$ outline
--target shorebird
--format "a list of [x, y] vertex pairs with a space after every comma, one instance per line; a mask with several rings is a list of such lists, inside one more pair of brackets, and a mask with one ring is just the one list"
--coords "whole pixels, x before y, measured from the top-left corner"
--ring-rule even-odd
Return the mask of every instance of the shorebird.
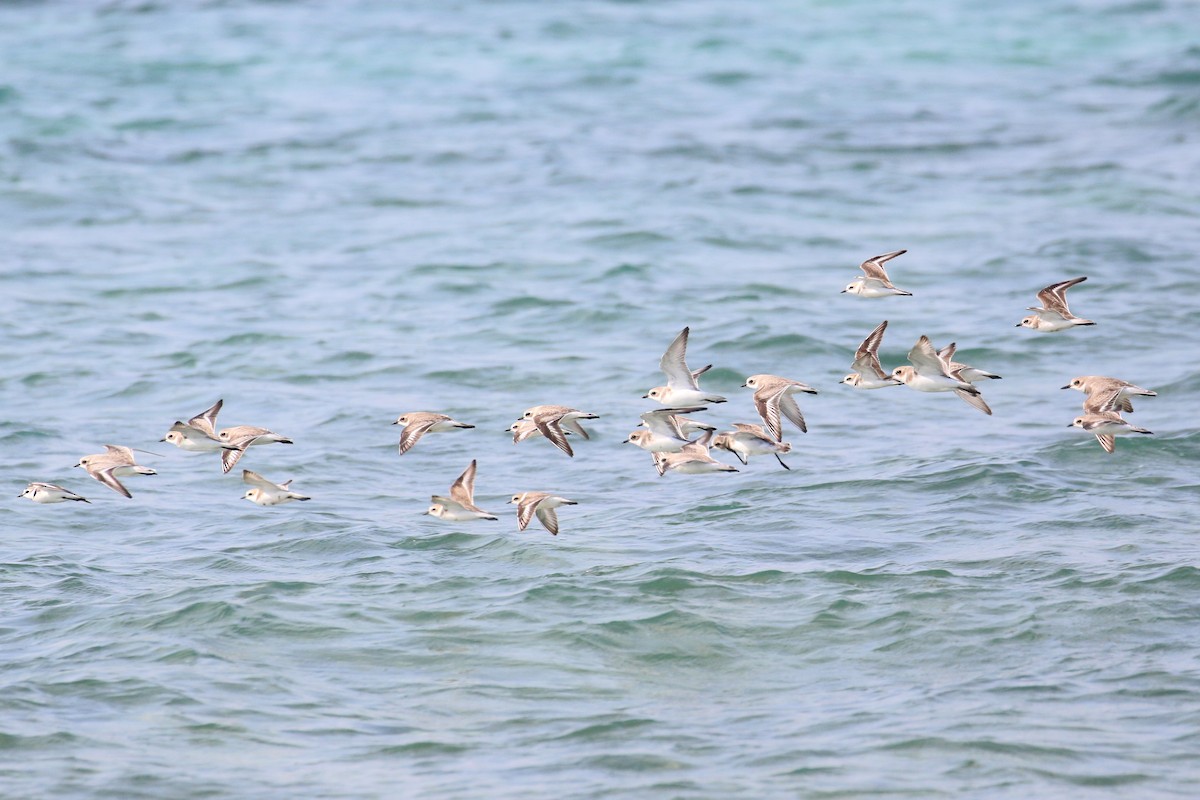
[[400, 455], [405, 454], [418, 442], [425, 433], [431, 433], [447, 431], [457, 429], [471, 429], [476, 426], [459, 422], [444, 414], [432, 412], [417, 411], [403, 414], [392, 424], [404, 425], [399, 438], [398, 450]]
[[892, 372], [893, 377], [913, 389], [924, 392], [954, 392], [965, 401], [987, 414], [991, 414], [978, 389], [960, 377], [947, 371], [947, 365], [934, 349], [927, 336], [922, 335], [908, 354], [908, 358], [912, 365], [896, 367]]
[[860, 266], [865, 275], [854, 279], [842, 292], [868, 298], [874, 298], [894, 295], [911, 296], [911, 292], [899, 289], [893, 285], [889, 279], [884, 266], [886, 262], [907, 252], [906, 248], [873, 257], [863, 262]]
[[1150, 430], [1134, 426], [1122, 418], [1117, 412], [1109, 411], [1098, 413], [1087, 413], [1075, 419], [1068, 427], [1076, 427], [1093, 434], [1107, 453], [1112, 453], [1115, 449], [1115, 435], [1136, 434], [1153, 434]]
[[668, 471], [674, 471], [686, 474], [699, 474], [717, 472], [738, 472], [736, 468], [713, 459], [709, 454], [708, 446], [712, 437], [712, 433], [706, 433], [702, 438], [685, 446], [677, 453], [653, 453], [654, 462], [660, 478]]
[[541, 524], [553, 535], [557, 535], [559, 531], [559, 525], [555, 509], [565, 505], [576, 505], [576, 502], [565, 498], [538, 491], [530, 491], [516, 494], [507, 502], [518, 505], [518, 527], [520, 531], [524, 531], [535, 514]]
[[132, 449], [124, 446], [105, 445], [106, 453], [84, 456], [75, 466], [83, 466], [90, 476], [129, 499], [133, 496], [117, 478], [133, 475], [153, 475], [157, 474], [154, 470], [136, 464]]
[[440, 519], [455, 521], [465, 521], [479, 519], [497, 520], [497, 517], [477, 507], [473, 501], [474, 488], [477, 466], [477, 460], [473, 460], [450, 488], [449, 497], [432, 495], [430, 508], [424, 513]]
[[[942, 360], [946, 373], [950, 376], [974, 385], [976, 381], [985, 379], [1000, 380], [1001, 376], [953, 360], [956, 350], [956, 343], [952, 343], [937, 351], [938, 357]], [[967, 403], [988, 415], [992, 415], [992, 411], [983, 398], [982, 394], [972, 394], [961, 391], [956, 391], [957, 395]]]
[[1022, 319], [1015, 327], [1025, 327], [1045, 332], [1056, 332], [1079, 326], [1088, 326], [1097, 324], [1091, 320], [1080, 318], [1070, 312], [1066, 299], [1066, 290], [1088, 279], [1084, 276], [1056, 283], [1046, 287], [1037, 293], [1037, 297], [1042, 303], [1042, 307], [1028, 307], [1033, 314]]
[[228, 473], [240, 459], [248, 447], [258, 445], [264, 445], [273, 443], [292, 444], [292, 440], [261, 427], [242, 425], [221, 430], [218, 434], [218, 438], [222, 444], [226, 446], [222, 453], [222, 464], [224, 473]]
[[[538, 405], [525, 410], [522, 419], [533, 424], [538, 432], [569, 456], [573, 457], [573, 449], [565, 437], [568, 432], [579, 434], [585, 439], [590, 439], [588, 433], [578, 422], [582, 419], [597, 419], [599, 415], [560, 405]], [[515, 429], [515, 425], [508, 430], [514, 431], [514, 442], [522, 441], [533, 433], [522, 434]]]
[[679, 414], [708, 410], [703, 406], [690, 406], [682, 408], [666, 408], [643, 413], [641, 418], [646, 430], [638, 430], [631, 433], [623, 443], [632, 443], [649, 452], [679, 452], [681, 448], [690, 442], [683, 432]]
[[841, 382], [857, 389], [868, 390], [900, 385], [900, 381], [892, 377], [882, 369], [877, 353], [889, 321], [884, 320], [865, 338], [856, 351], [852, 367], [854, 371], [843, 378]]
[[1083, 406], [1085, 413], [1101, 413], [1107, 411], [1123, 411], [1131, 414], [1134, 410], [1131, 400], [1132, 396], [1157, 397], [1156, 392], [1142, 388], [1136, 385], [1120, 379], [1103, 376], [1078, 376], [1060, 389], [1074, 389], [1085, 393], [1086, 397]]
[[782, 440], [781, 414], [789, 419], [803, 432], [807, 432], [806, 423], [793, 395], [799, 393], [818, 394], [816, 390], [801, 382], [774, 375], [758, 374], [748, 377], [742, 386], [754, 389], [753, 399], [757, 410], [764, 424], [777, 442]]
[[58, 485], [42, 482], [31, 482], [18, 497], [27, 498], [36, 503], [43, 504], [61, 503], [69, 500], [90, 503], [87, 499]]
[[261, 506], [272, 506], [294, 501], [303, 501], [310, 500], [310, 497], [291, 491], [289, 487], [292, 482], [290, 479], [281, 484], [275, 484], [255, 472], [243, 469], [243, 482], [253, 487], [244, 494], [243, 498], [251, 501]]
[[223, 405], [223, 400], [219, 399], [213, 406], [190, 419], [185, 423], [177, 420], [160, 441], [170, 443], [183, 450], [191, 452], [214, 452], [226, 448], [219, 439], [215, 430], [216, 417]]
[[710, 369], [711, 364], [694, 371], [688, 368], [686, 362], [686, 352], [690, 328], [685, 326], [660, 358], [660, 368], [667, 378], [667, 385], [652, 388], [643, 398], [653, 399], [666, 406], [679, 407], [683, 406], [726, 402], [726, 398], [700, 390], [697, 378]]
[[1002, 376], [965, 364], [953, 360], [956, 353], [956, 343], [952, 343], [938, 350], [938, 355], [944, 362], [948, 372], [953, 373], [957, 372], [962, 380], [974, 384], [980, 380], [1000, 380]]
[[783, 468], [791, 470], [789, 466], [781, 460], [780, 455], [790, 452], [791, 444], [773, 439], [761, 425], [738, 423], [733, 423], [734, 430], [720, 433], [712, 441], [712, 447], [726, 450], [734, 454], [745, 466], [750, 456], [771, 454], [775, 456]]

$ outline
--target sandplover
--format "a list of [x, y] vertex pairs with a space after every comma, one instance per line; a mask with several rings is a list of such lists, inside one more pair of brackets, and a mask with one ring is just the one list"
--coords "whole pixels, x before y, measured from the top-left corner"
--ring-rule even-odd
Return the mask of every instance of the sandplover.
[[1088, 279], [1084, 276], [1056, 283], [1046, 287], [1037, 293], [1037, 297], [1042, 303], [1042, 307], [1028, 307], [1033, 314], [1022, 319], [1015, 327], [1024, 327], [1045, 332], [1056, 332], [1079, 326], [1087, 326], [1096, 325], [1094, 321], [1077, 317], [1069, 311], [1066, 299], [1066, 290]]
[[857, 389], [868, 390], [900, 385], [900, 381], [892, 377], [882, 369], [877, 353], [889, 321], [884, 320], [865, 338], [856, 351], [852, 366], [853, 372], [845, 376], [841, 382]]
[[801, 382], [779, 376], [766, 374], [756, 374], [748, 377], [742, 386], [754, 389], [753, 399], [757, 410], [767, 429], [778, 442], [782, 440], [781, 412], [803, 432], [807, 432], [806, 423], [793, 395], [799, 393], [818, 394], [817, 390]]
[[417, 411], [403, 414], [392, 424], [404, 425], [399, 438], [398, 450], [400, 455], [405, 454], [416, 444], [425, 433], [441, 432], [456, 429], [473, 429], [474, 425], [459, 422], [444, 414], [432, 412]]
[[690, 329], [686, 326], [677, 336], [664, 353], [660, 360], [660, 368], [667, 378], [667, 385], [652, 388], [643, 398], [653, 399], [664, 405], [675, 407], [726, 402], [726, 397], [702, 391], [698, 385], [698, 377], [710, 369], [711, 364], [692, 372], [686, 365], [686, 352]]
[[276, 484], [249, 470], [243, 469], [243, 482], [253, 487], [244, 493], [243, 498], [251, 501], [261, 506], [273, 506], [297, 500], [302, 501], [310, 500], [311, 497], [290, 491], [291, 479], [281, 484]]
[[58, 485], [42, 482], [31, 482], [18, 497], [27, 498], [36, 503], [43, 504], [61, 503], [69, 500], [90, 503], [87, 499]]
[[864, 275], [854, 279], [842, 292], [866, 298], [873, 298], [896, 295], [911, 296], [911, 292], [899, 289], [892, 284], [883, 265], [888, 261], [907, 252], [906, 248], [869, 258], [860, 265]]
[[507, 502], [511, 504], [517, 504], [518, 516], [518, 527], [520, 531], [524, 531], [535, 514], [541, 524], [553, 535], [557, 535], [559, 531], [559, 525], [555, 509], [565, 505], [577, 505], [576, 501], [538, 491], [529, 491], [516, 494]]
[[75, 466], [83, 466], [90, 476], [129, 499], [133, 496], [117, 478], [133, 475], [156, 475], [155, 470], [137, 465], [131, 448], [123, 446], [105, 445], [106, 453], [84, 456]]
[[431, 496], [431, 504], [427, 511], [423, 513], [440, 519], [454, 521], [465, 521], [479, 519], [497, 520], [498, 518], [474, 505], [473, 498], [477, 464], [475, 459], [469, 465], [450, 487], [449, 497], [436, 495]]

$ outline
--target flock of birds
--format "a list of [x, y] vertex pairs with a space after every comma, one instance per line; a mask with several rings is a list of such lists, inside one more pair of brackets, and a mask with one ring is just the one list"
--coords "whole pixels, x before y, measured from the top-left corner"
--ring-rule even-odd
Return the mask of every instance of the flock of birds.
[[[818, 393], [802, 381], [770, 374], [750, 375], [742, 386], [753, 390], [753, 402], [762, 424], [736, 423], [726, 432], [685, 415], [707, 411], [709, 405], [727, 402], [725, 397], [700, 389], [699, 379], [712, 365], [692, 371], [685, 362], [690, 328], [684, 327], [659, 360], [667, 382], [642, 396], [665, 406], [642, 414], [640, 426], [623, 441], [649, 452], [659, 476], [672, 472], [691, 474], [739, 471], [709, 455], [712, 449], [730, 452], [745, 466], [753, 456], [773, 455], [784, 469], [790, 469], [781, 457], [792, 449], [783, 439], [784, 418], [804, 433], [808, 429], [795, 395]], [[888, 324], [885, 319], [865, 338], [856, 351], [851, 373], [839, 382], [864, 391], [900, 385], [925, 393], [952, 392], [984, 414], [993, 414], [975, 383], [1002, 377], [955, 360], [956, 344], [937, 349], [923, 334], [908, 353], [909, 364], [885, 372], [877, 354]], [[1080, 375], [1061, 388], [1085, 392], [1084, 412], [1069, 425], [1093, 434], [1108, 453], [1114, 452], [1116, 435], [1152, 433], [1125, 420], [1120, 412], [1133, 412], [1132, 396], [1154, 397], [1156, 393], [1118, 378]], [[220, 453], [223, 472], [228, 473], [251, 446], [293, 443], [290, 439], [265, 428], [243, 425], [217, 430], [215, 421], [224, 401], [218, 400], [212, 407], [185, 422], [176, 421], [161, 440], [186, 451]], [[538, 405], [530, 408], [507, 429], [515, 443], [542, 436], [570, 457], [575, 453], [568, 436], [591, 438], [579, 421], [597, 419], [596, 414], [561, 405]], [[1080, 277], [1046, 286], [1037, 295], [1042, 304], [1016, 325], [1043, 332], [1057, 332], [1096, 323], [1070, 313], [1065, 291], [1087, 279]], [[137, 464], [133, 448], [106, 444], [106, 452], [82, 457], [77, 464], [93, 478], [126, 497], [132, 496], [119, 477], [156, 474], [154, 470]], [[426, 514], [449, 522], [499, 518], [473, 503], [477, 463], [473, 460], [444, 495], [433, 495]], [[556, 509], [576, 502], [544, 491], [514, 493], [509, 502], [517, 505], [518, 530], [524, 531], [534, 517], [553, 535], [559, 531]], [[891, 283], [884, 264], [908, 251], [898, 250], [870, 258], [861, 264], [862, 274], [842, 291], [864, 298], [912, 295]], [[393, 424], [402, 425], [398, 447], [400, 456], [409, 452], [425, 434], [476, 427], [441, 413], [418, 411], [401, 415]], [[290, 480], [279, 485], [246, 468], [242, 480], [250, 487], [242, 497], [264, 507], [312, 499], [290, 489]], [[89, 500], [54, 483], [32, 482], [20, 496], [41, 504]]]

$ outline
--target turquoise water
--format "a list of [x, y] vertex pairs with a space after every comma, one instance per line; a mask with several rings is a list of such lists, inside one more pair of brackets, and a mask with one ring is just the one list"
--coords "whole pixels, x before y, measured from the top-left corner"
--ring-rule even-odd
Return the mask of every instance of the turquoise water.
[[[0, 5], [0, 423], [9, 499], [0, 505], [0, 797], [476, 798], [1193, 797], [1200, 777], [1200, 569], [1196, 555], [1199, 436], [1187, 413], [1200, 383], [1194, 356], [1200, 282], [1200, 52], [1194, 3], [661, 2], [14, 3]], [[789, 430], [791, 472], [764, 456], [734, 475], [657, 477], [646, 454], [620, 442], [633, 429], [665, 346], [691, 325], [690, 365], [714, 364], [703, 385], [731, 398], [706, 416], [717, 425], [755, 421], [744, 376], [769, 371], [806, 381], [821, 392], [801, 401], [811, 432]], [[992, 418], [952, 397], [839, 386], [859, 341], [885, 317], [884, 365], [896, 366], [919, 335], [958, 343], [960, 359], [1005, 376], [983, 387]], [[170, 425], [220, 399], [222, 424], [264, 424], [296, 443], [251, 449], [241, 464], [313, 496], [313, 502], [259, 509], [211, 458], [157, 443]], [[1057, 388], [1078, 374], [1113, 374], [1157, 391], [1130, 419], [1156, 435], [1120, 439], [1113, 455], [1068, 426], [1083, 396]], [[534, 403], [563, 403], [601, 414], [571, 460], [540, 439], [514, 446], [502, 429]], [[1053, 336], [1013, 328], [1043, 285], [1079, 275], [1071, 308], [1098, 325]], [[127, 478], [128, 501], [69, 466], [109, 442], [137, 447], [158, 476]], [[475, 457], [478, 503], [502, 521], [450, 524], [419, 515]], [[517, 529], [510, 494], [535, 488], [571, 496], [559, 536]], [[865, 300], [839, 294], [866, 256], [901, 248], [891, 276], [914, 297]], [[429, 436], [401, 459], [392, 419], [417, 408], [444, 411], [478, 428]], [[93, 500], [45, 507], [14, 499], [28, 480], [58, 481]]]

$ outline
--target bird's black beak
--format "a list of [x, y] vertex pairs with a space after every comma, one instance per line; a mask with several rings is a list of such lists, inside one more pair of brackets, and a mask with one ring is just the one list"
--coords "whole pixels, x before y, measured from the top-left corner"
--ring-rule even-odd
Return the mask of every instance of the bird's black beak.
[[1071, 388], [1070, 384], [1060, 387], [1060, 389], [1064, 389], [1063, 390]]
[[1021, 323], [1017, 323], [1014, 327], [1022, 327], [1022, 325]]
[[73, 468], [82, 466], [81, 465], [81, 463], [76, 463], [78, 464], [73, 465]]
[[1074, 422], [1067, 424], [1067, 427], [1074, 427]]
[[649, 394], [647, 394], [642, 396], [643, 399], [647, 399], [649, 398]]

